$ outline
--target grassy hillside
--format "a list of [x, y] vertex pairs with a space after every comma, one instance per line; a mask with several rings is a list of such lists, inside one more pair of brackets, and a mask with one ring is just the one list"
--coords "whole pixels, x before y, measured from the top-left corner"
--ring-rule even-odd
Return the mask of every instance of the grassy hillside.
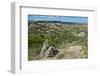
[[[70, 59], [81, 58], [87, 58], [88, 56], [88, 49], [87, 51], [88, 47], [87, 43], [88, 39], [88, 35], [87, 24], [71, 23], [66, 22], [52, 21], [29, 21], [28, 24], [28, 59], [29, 61], [34, 60], [36, 60], [43, 59], [38, 57], [39, 56], [41, 52], [41, 48], [43, 47], [43, 44], [47, 38], [48, 40], [49, 46], [52, 46], [60, 52], [64, 51], [62, 52], [64, 52], [63, 55], [64, 56], [61, 56], [57, 57], [56, 56], [57, 56], [57, 53], [55, 56], [51, 57], [46, 58], [49, 59], [55, 59], [55, 58], [56, 57], [56, 58], [57, 59], [65, 59], [72, 58]], [[70, 53], [70, 49], [72, 45], [72, 47], [74, 46], [76, 48], [75, 46], [82, 46], [83, 53], [82, 56], [77, 57], [73, 56], [71, 57], [67, 57], [73, 55], [74, 52], [71, 53], [73, 54], [67, 55], [69, 50]]]

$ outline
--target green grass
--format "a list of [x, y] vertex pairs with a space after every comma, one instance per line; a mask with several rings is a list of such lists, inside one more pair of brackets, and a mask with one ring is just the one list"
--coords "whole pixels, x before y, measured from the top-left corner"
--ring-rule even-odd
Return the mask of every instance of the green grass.
[[[49, 44], [52, 46], [54, 46], [54, 47], [59, 49], [63, 43], [66, 44], [70, 44], [75, 42], [75, 41], [78, 43], [72, 45], [82, 45], [84, 50], [84, 54], [88, 55], [88, 53], [87, 46], [88, 48], [87, 41], [87, 25], [80, 25], [82, 24], [75, 26], [74, 24], [72, 25], [68, 24], [64, 24], [64, 26], [62, 23], [60, 27], [56, 26], [55, 25], [54, 23], [53, 23], [55, 27], [57, 27], [57, 29], [53, 28], [55, 29], [52, 28], [52, 30], [49, 26], [47, 27], [42, 27], [37, 24], [37, 26], [40, 26], [37, 28], [36, 29], [33, 25], [33, 28], [28, 28], [28, 48], [30, 49], [34, 49], [28, 52], [28, 60], [34, 60], [34, 57], [39, 55], [39, 53], [40, 53], [43, 42], [47, 39], [49, 40]], [[86, 32], [86, 36], [82, 37], [84, 38], [76, 37], [73, 33], [73, 31], [76, 35], [77, 34], [82, 31], [85, 31]], [[35, 52], [35, 55], [32, 54]]]

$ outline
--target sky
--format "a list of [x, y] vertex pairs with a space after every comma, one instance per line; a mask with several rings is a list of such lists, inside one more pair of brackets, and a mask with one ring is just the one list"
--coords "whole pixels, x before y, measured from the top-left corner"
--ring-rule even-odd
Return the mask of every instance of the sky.
[[67, 22], [80, 23], [88, 23], [88, 17], [76, 16], [59, 16], [45, 15], [28, 15], [28, 21], [58, 21]]

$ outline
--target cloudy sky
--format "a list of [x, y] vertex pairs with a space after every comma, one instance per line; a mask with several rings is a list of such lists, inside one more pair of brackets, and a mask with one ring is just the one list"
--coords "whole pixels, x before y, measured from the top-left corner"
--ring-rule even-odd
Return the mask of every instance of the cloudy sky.
[[28, 21], [57, 21], [68, 22], [81, 23], [88, 23], [88, 17], [76, 16], [58, 16], [44, 15], [28, 15]]

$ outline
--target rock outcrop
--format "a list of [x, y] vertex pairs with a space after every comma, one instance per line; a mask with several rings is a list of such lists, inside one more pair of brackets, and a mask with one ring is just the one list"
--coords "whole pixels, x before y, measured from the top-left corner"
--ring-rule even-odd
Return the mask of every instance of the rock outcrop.
[[84, 50], [83, 50], [82, 46], [71, 46], [67, 49], [59, 49], [59, 53], [55, 56], [56, 59], [60, 58], [69, 59], [77, 59], [75, 58], [79, 59], [77, 58], [83, 58], [84, 54]]
[[40, 54], [41, 59], [43, 56], [44, 58], [44, 52], [48, 49], [49, 45], [48, 43], [48, 39], [46, 39], [43, 44]]
[[46, 58], [50, 57], [48, 58], [53, 57], [59, 52], [55, 47], [49, 45], [48, 40], [49, 39], [46, 39], [43, 44], [40, 55], [40, 59], [48, 59]]

